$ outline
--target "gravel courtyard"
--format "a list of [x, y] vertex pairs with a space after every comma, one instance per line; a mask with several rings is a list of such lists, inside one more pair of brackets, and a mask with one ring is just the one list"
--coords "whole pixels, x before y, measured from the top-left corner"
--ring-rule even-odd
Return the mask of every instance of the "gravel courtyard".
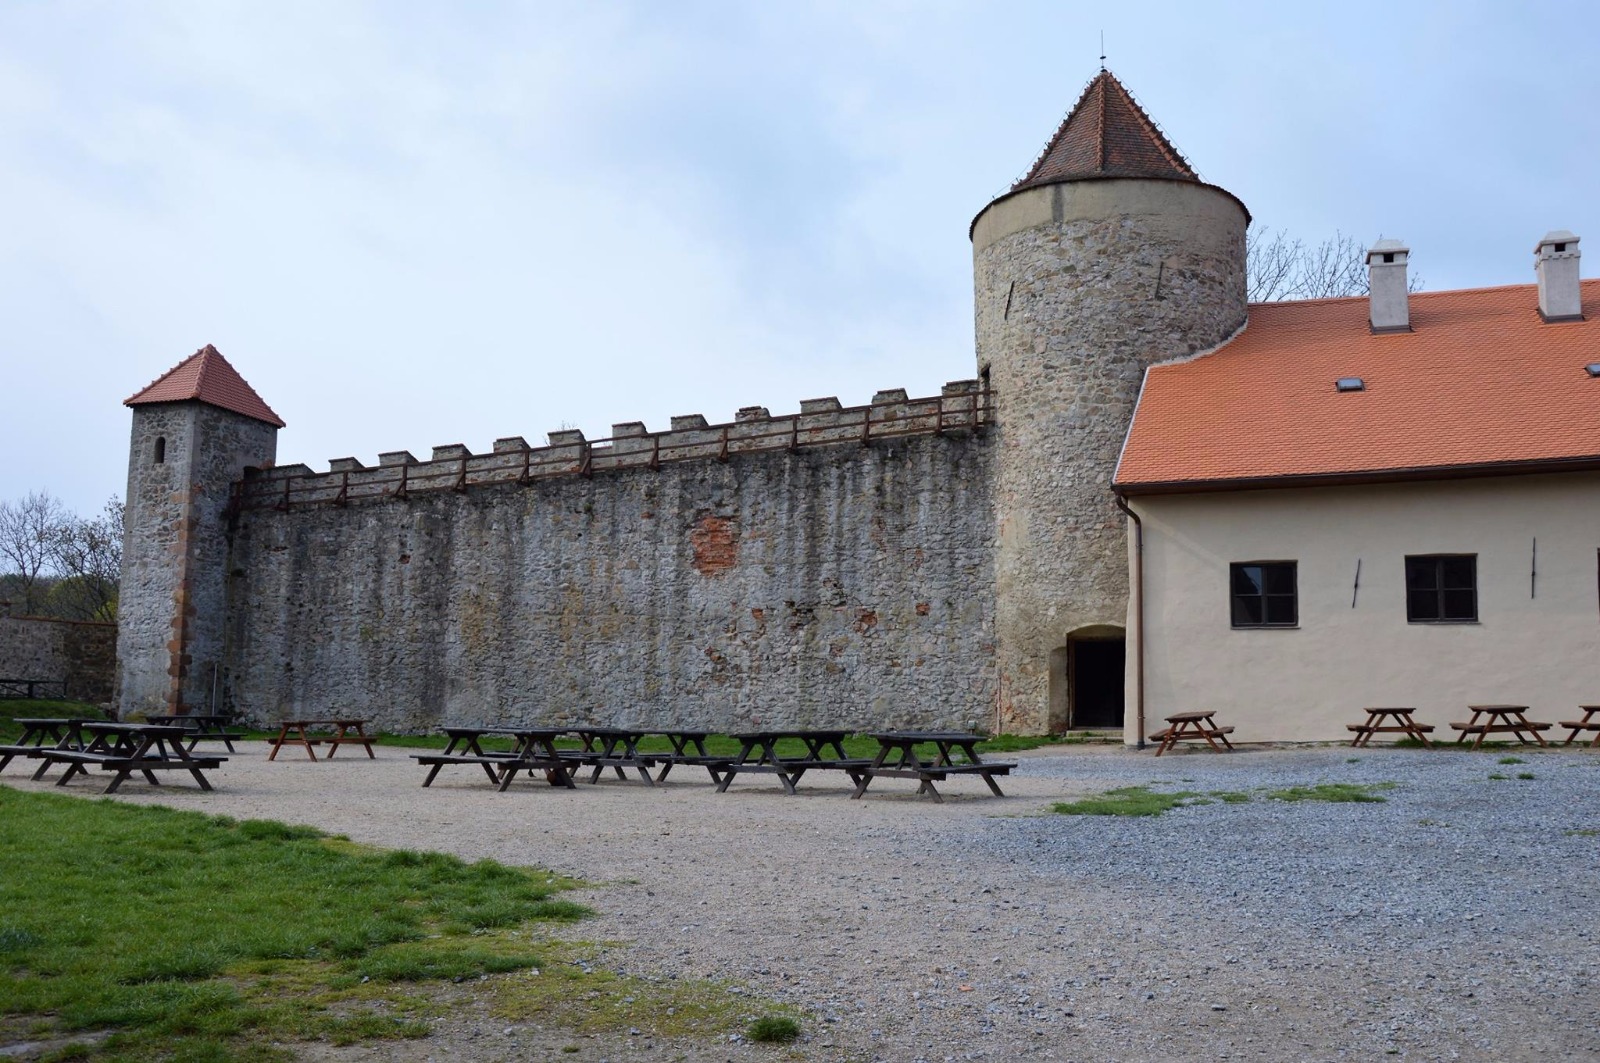
[[[600, 885], [578, 897], [599, 913], [573, 930], [584, 939], [620, 942], [600, 962], [629, 973], [718, 979], [810, 1011], [805, 1040], [789, 1048], [664, 1042], [646, 1037], [586, 1038], [489, 1019], [463, 991], [460, 1012], [426, 1041], [309, 1053], [317, 1059], [833, 1060], [1590, 1059], [1600, 1052], [1594, 1004], [1600, 954], [1591, 915], [1600, 899], [1600, 754], [1591, 751], [1270, 749], [1154, 756], [1115, 747], [1062, 747], [1024, 755], [1002, 801], [973, 780], [951, 781], [943, 806], [915, 797], [913, 783], [883, 779], [863, 801], [852, 801], [842, 776], [806, 777], [799, 797], [785, 797], [770, 777], [743, 777], [718, 796], [699, 770], [681, 769], [659, 790], [615, 779], [569, 792], [520, 782], [502, 795], [469, 769], [447, 770], [428, 791], [404, 750], [381, 748], [376, 759], [266, 761], [264, 743], [244, 743], [206, 794], [175, 780], [159, 790], [129, 782], [118, 799], [315, 825], [365, 842], [544, 866]], [[1059, 816], [1050, 803], [1126, 787], [1251, 794], [1141, 818]], [[1381, 805], [1267, 800], [1265, 790], [1326, 782], [1394, 785]], [[99, 781], [78, 779], [67, 790], [97, 795]], [[50, 789], [8, 773], [6, 785]]]

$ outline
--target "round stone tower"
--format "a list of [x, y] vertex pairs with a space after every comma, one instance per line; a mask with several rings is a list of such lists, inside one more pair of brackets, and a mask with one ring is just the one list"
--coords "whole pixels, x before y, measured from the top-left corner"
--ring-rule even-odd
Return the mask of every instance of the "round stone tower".
[[1124, 524], [1109, 487], [1147, 366], [1216, 347], [1244, 324], [1246, 313], [1245, 234], [1250, 215], [1236, 196], [1202, 181], [1115, 77], [1103, 70], [1093, 79], [1027, 175], [976, 215], [973, 228], [978, 376], [991, 389], [996, 428], [995, 506], [997, 522], [995, 633], [1002, 726], [1024, 732], [1121, 725], [1128, 559]]

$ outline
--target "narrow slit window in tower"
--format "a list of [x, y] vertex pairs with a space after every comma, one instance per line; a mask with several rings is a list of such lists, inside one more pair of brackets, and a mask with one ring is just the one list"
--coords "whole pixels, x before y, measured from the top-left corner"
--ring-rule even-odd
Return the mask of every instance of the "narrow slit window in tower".
[[158, 465], [164, 463], [165, 457], [166, 442], [164, 437], [157, 437], [154, 444], [154, 459], [153, 463]]

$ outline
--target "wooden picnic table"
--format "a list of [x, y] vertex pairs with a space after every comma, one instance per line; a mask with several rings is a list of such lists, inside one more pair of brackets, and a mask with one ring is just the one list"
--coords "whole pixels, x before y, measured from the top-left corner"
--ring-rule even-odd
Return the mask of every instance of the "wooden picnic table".
[[447, 725], [441, 728], [448, 740], [443, 752], [411, 755], [419, 764], [430, 768], [422, 784], [424, 788], [429, 787], [444, 766], [469, 764], [481, 767], [491, 783], [499, 784], [497, 768], [500, 763], [515, 756], [510, 752], [487, 752], [481, 746], [481, 739], [486, 736], [505, 734], [506, 732], [490, 728]]
[[236, 718], [230, 714], [174, 714], [151, 716], [147, 722], [154, 724], [183, 727], [189, 732], [188, 749], [192, 753], [199, 741], [222, 741], [230, 753], [236, 752], [232, 743], [236, 740], [242, 740], [247, 736], [242, 732], [228, 730]]
[[1452, 722], [1450, 726], [1460, 732], [1456, 744], [1462, 744], [1469, 735], [1477, 734], [1472, 746], [1474, 750], [1479, 749], [1488, 735], [1495, 733], [1514, 733], [1522, 744], [1527, 744], [1530, 736], [1542, 747], [1548, 744], [1539, 732], [1550, 729], [1550, 723], [1530, 722], [1525, 717], [1528, 706], [1492, 704], [1467, 706], [1474, 713], [1468, 723]]
[[656, 735], [664, 738], [672, 745], [672, 754], [654, 754], [653, 758], [659, 766], [656, 782], [664, 781], [674, 766], [681, 764], [707, 767], [714, 783], [721, 780], [716, 767], [730, 758], [713, 757], [707, 753], [705, 742], [710, 732], [706, 731], [648, 731], [646, 735]]
[[320, 744], [329, 745], [327, 759], [332, 760], [340, 745], [357, 744], [364, 747], [370, 759], [376, 759], [372, 747], [373, 737], [366, 735], [364, 729], [367, 720], [363, 718], [329, 718], [325, 719], [298, 719], [281, 721], [279, 734], [271, 740], [271, 749], [268, 760], [273, 760], [284, 744], [301, 745], [313, 761], [318, 760], [313, 746]]
[[1570, 745], [1583, 731], [1592, 731], [1596, 732], [1594, 739], [1587, 744], [1594, 746], [1600, 746], [1600, 720], [1595, 719], [1596, 714], [1600, 712], [1600, 705], [1582, 705], [1578, 706], [1584, 713], [1583, 719], [1579, 721], [1561, 721], [1559, 726], [1572, 729], [1563, 744]]
[[[411, 754], [413, 760], [430, 769], [422, 785], [428, 787], [443, 767], [450, 765], [478, 765], [501, 792], [505, 792], [520, 771], [543, 772], [551, 785], [575, 789], [567, 762], [555, 745], [555, 740], [568, 732], [562, 728], [535, 728], [450, 726], [443, 728], [450, 740], [442, 753]], [[482, 749], [481, 739], [487, 736], [508, 736], [514, 741], [511, 752], [488, 752]]]
[[[54, 747], [79, 748], [83, 745], [81, 730], [83, 723], [104, 721], [92, 721], [81, 718], [14, 718], [13, 722], [23, 727], [23, 733], [15, 744], [0, 745], [0, 772], [16, 757], [41, 758], [44, 750]], [[34, 780], [41, 779], [51, 765], [47, 760], [33, 775]]]
[[66, 686], [64, 680], [0, 678], [0, 698], [20, 698], [29, 700], [46, 697], [49, 693], [48, 688], [55, 687], [59, 697], [66, 698]]
[[[946, 780], [950, 775], [976, 775], [981, 777], [995, 796], [1004, 796], [993, 776], [1009, 774], [1016, 763], [984, 761], [975, 748], [985, 737], [967, 732], [941, 731], [872, 732], [871, 737], [879, 742], [879, 751], [868, 767], [860, 772], [852, 799], [862, 798], [875, 776], [919, 779], [918, 794], [928, 794], [937, 802], [944, 800], [933, 783]], [[932, 759], [917, 752], [917, 746], [934, 746]]]
[[136, 771], [152, 785], [161, 785], [154, 773], [159, 770], [184, 770], [190, 773], [202, 790], [213, 790], [202, 771], [217, 768], [228, 758], [209, 755], [195, 758], [184, 746], [185, 728], [161, 725], [85, 722], [81, 726], [82, 746], [73, 746], [70, 736], [41, 754], [48, 764], [65, 763], [68, 769], [55, 784], [62, 787], [77, 774], [86, 774], [91, 765], [116, 774], [104, 793], [112, 794]]
[[648, 754], [641, 755], [637, 749], [638, 742], [650, 732], [626, 728], [589, 726], [571, 729], [582, 745], [581, 750], [561, 752], [563, 757], [579, 765], [593, 768], [590, 784], [597, 783], [606, 767], [611, 767], [619, 779], [627, 779], [625, 768], [634, 768], [647, 785], [654, 787], [656, 783], [649, 770], [656, 765], [656, 758]]
[[[843, 741], [852, 731], [845, 729], [787, 729], [737, 733], [730, 736], [742, 744], [738, 756], [707, 766], [717, 783], [717, 793], [725, 792], [737, 774], [748, 772], [775, 774], [787, 795], [795, 796], [797, 783], [809, 770], [844, 770], [855, 784], [860, 785], [860, 771], [871, 763], [870, 759], [850, 758], [843, 747]], [[780, 757], [776, 751], [777, 744], [785, 740], [797, 740], [805, 747], [805, 754], [798, 757]]]
[[1404, 733], [1417, 740], [1425, 747], [1432, 746], [1426, 734], [1436, 729], [1430, 724], [1419, 724], [1413, 719], [1414, 707], [1368, 707], [1363, 710], [1369, 715], [1364, 724], [1348, 724], [1346, 728], [1356, 734], [1351, 744], [1356, 747], [1369, 746], [1372, 735], [1376, 733]]
[[1180, 741], [1203, 741], [1214, 751], [1221, 752], [1226, 748], [1230, 752], [1233, 748], [1227, 736], [1234, 728], [1217, 726], [1214, 721], [1215, 710], [1178, 713], [1165, 717], [1168, 727], [1151, 735], [1151, 740], [1158, 740], [1160, 744], [1155, 755], [1159, 756], [1170, 750]]

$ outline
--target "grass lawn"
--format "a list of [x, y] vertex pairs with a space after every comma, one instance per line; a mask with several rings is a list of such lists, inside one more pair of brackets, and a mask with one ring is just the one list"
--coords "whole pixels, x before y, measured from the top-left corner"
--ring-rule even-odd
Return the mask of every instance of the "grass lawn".
[[15, 742], [21, 735], [23, 729], [12, 721], [17, 718], [84, 718], [94, 720], [104, 719], [103, 714], [93, 705], [81, 702], [39, 699], [0, 699], [0, 744]]
[[535, 968], [555, 960], [543, 935], [527, 933], [541, 921], [579, 919], [587, 910], [557, 896], [573, 884], [546, 873], [430, 853], [372, 851], [307, 828], [0, 788], [0, 1012], [0, 1041], [70, 1037], [75, 1031], [113, 1032], [110, 1038], [60, 1058], [211, 1060], [290, 1058], [269, 1040], [324, 1039], [336, 1042], [425, 1035], [428, 1001], [417, 987], [429, 981]]

